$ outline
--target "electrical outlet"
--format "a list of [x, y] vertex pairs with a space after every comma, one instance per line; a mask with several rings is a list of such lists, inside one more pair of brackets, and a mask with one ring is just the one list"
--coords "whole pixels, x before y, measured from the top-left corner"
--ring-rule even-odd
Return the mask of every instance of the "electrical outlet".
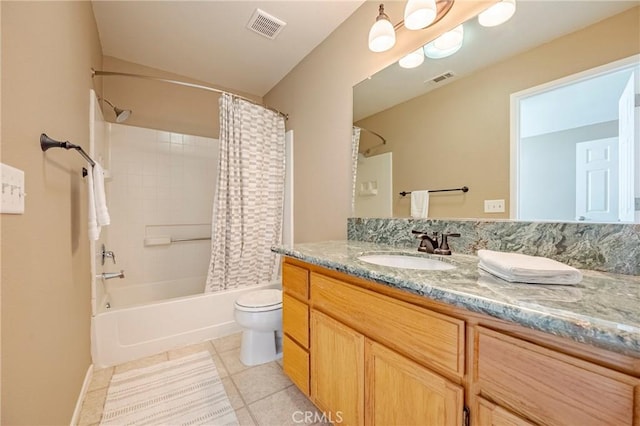
[[498, 213], [505, 212], [505, 201], [502, 199], [498, 200], [485, 200], [484, 203], [484, 212], [487, 213]]
[[637, 211], [640, 211], [640, 197], [636, 197], [635, 200], [635, 209], [633, 210]]

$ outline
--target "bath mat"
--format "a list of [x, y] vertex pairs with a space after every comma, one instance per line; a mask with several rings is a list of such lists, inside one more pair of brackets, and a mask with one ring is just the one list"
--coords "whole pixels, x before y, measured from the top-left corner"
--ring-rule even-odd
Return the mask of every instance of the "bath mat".
[[237, 425], [238, 421], [227, 395], [215, 365], [208, 352], [204, 351], [199, 353], [174, 360], [163, 362], [153, 366], [133, 370], [113, 375], [108, 390], [102, 418], [100, 425], [197, 425], [201, 424], [214, 425]]

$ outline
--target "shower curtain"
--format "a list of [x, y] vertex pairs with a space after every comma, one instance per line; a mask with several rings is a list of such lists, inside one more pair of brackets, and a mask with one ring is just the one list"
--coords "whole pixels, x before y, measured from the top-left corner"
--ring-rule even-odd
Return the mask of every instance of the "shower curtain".
[[224, 93], [220, 99], [220, 148], [217, 187], [213, 205], [211, 257], [205, 291], [210, 292], [270, 282], [276, 278], [278, 267], [278, 258], [269, 248], [281, 243], [283, 214], [285, 167], [285, 131], [284, 118], [275, 112]]
[[354, 216], [355, 214], [356, 185], [357, 175], [357, 169], [359, 150], [359, 143], [361, 130], [359, 127], [353, 126], [352, 129], [352, 190], [351, 215]]

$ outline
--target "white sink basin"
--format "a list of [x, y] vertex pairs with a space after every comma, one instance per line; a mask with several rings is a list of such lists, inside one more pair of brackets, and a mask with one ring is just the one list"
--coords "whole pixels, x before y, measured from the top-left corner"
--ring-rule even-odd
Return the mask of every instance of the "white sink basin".
[[364, 255], [357, 258], [360, 260], [369, 263], [384, 266], [394, 267], [407, 269], [426, 270], [448, 270], [455, 269], [455, 266], [445, 262], [429, 258], [398, 254], [373, 254], [371, 255]]

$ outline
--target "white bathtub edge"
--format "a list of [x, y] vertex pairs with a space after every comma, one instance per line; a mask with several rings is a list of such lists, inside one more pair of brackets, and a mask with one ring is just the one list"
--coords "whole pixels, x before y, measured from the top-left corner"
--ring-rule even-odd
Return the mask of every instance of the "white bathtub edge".
[[238, 296], [244, 292], [267, 288], [281, 288], [280, 280], [256, 286], [169, 300], [153, 304], [115, 309], [91, 317], [91, 354], [94, 368], [104, 368], [174, 349], [226, 336], [241, 331], [241, 327], [234, 320], [234, 303]]

